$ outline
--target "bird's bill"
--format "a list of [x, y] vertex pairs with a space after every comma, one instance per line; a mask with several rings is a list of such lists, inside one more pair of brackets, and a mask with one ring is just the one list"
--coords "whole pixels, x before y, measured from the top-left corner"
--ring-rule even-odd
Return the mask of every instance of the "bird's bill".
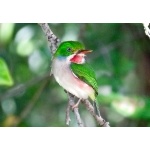
[[79, 54], [87, 54], [92, 52], [92, 50], [80, 50], [76, 53]]

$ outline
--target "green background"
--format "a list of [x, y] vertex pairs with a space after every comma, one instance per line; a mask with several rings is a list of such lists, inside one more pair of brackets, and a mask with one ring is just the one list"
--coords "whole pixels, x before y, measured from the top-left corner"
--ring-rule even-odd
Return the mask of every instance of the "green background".
[[[144, 28], [142, 24], [118, 24], [114, 23], [86, 24], [78, 24], [68, 23], [66, 24], [55, 23], [49, 24], [54, 34], [63, 41], [68, 40], [77, 40], [83, 42], [86, 48], [94, 51], [87, 56], [87, 60], [93, 67], [95, 71], [99, 87], [99, 95], [97, 100], [100, 108], [101, 114], [107, 121], [109, 121], [111, 126], [150, 126], [150, 39], [144, 34]], [[0, 24], [0, 126], [58, 126], [65, 126], [65, 114], [67, 103], [67, 97], [64, 91], [56, 82], [52, 76], [50, 77], [51, 56], [47, 41], [43, 32], [38, 24]], [[97, 126], [96, 122], [83, 105], [81, 103], [79, 109], [82, 118], [86, 126]], [[77, 126], [76, 120], [74, 119], [74, 115], [71, 111], [71, 122], [70, 126]]]

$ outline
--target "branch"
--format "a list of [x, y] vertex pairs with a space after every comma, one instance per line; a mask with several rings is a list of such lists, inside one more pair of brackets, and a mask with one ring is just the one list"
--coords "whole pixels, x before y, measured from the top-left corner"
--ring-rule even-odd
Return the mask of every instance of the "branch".
[[70, 108], [70, 103], [68, 99], [68, 104], [66, 110], [66, 125], [70, 126], [69, 125], [71, 120], [70, 117], [70, 110], [71, 106]]
[[[39, 24], [41, 27], [43, 31], [44, 32], [49, 44], [51, 50], [52, 56], [55, 53], [56, 49], [58, 46], [60, 42], [60, 41], [53, 33], [49, 27], [47, 23], [39, 23]], [[100, 115], [100, 117], [95, 114], [94, 109], [90, 102], [87, 100], [83, 100], [85, 101], [82, 101], [85, 106], [87, 109], [96, 120], [99, 124], [101, 126], [105, 127], [109, 127], [109, 123], [104, 120]], [[66, 124], [69, 124], [70, 120], [69, 111], [70, 113], [70, 107], [74, 105], [75, 104], [72, 94], [71, 94], [67, 92], [68, 94], [68, 96], [69, 100], [66, 112]], [[74, 111], [73, 109], [78, 125], [78, 126], [83, 127], [83, 124], [78, 111], [78, 108], [74, 108]]]
[[[78, 111], [78, 108], [75, 107], [73, 110], [78, 124], [78, 126], [83, 127], [84, 127], [83, 123], [81, 119], [80, 115]], [[74, 99], [74, 95], [73, 95], [69, 93], [68, 92], [69, 103], [70, 107], [73, 107], [75, 104]]]
[[87, 109], [95, 119], [98, 123], [100, 126], [105, 127], [110, 127], [109, 124], [109, 122], [106, 122], [101, 116], [97, 116], [94, 111], [94, 109], [90, 102], [88, 101], [90, 100], [85, 99], [87, 100], [82, 101], [85, 106]]
[[39, 25], [40, 25], [42, 29], [45, 34], [46, 38], [47, 38], [48, 42], [52, 55], [55, 53], [56, 49], [58, 46], [60, 42], [60, 41], [53, 33], [49, 27], [50, 26], [46, 23], [39, 23]]

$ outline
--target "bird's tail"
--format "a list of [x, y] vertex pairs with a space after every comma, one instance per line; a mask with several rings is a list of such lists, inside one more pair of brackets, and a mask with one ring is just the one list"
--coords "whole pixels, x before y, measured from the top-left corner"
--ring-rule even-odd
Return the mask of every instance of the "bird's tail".
[[93, 101], [93, 105], [95, 114], [98, 116], [100, 116], [100, 112], [96, 102], [96, 101], [97, 100]]

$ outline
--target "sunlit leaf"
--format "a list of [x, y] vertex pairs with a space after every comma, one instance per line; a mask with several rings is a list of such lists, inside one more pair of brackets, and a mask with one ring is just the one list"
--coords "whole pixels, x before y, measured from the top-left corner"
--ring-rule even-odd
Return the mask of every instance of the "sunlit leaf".
[[7, 66], [4, 60], [0, 58], [0, 85], [12, 86], [13, 85], [13, 81]]
[[11, 39], [14, 29], [14, 24], [12, 23], [2, 23], [4, 24], [0, 24], [0, 39], [1, 43], [6, 43]]

